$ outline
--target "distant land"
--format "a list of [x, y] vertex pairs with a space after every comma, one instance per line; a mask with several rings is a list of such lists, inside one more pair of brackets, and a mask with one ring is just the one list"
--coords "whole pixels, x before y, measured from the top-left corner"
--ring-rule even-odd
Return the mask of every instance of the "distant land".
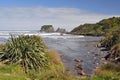
[[84, 35], [92, 35], [96, 36], [105, 35], [107, 33], [109, 33], [115, 31], [120, 30], [120, 17], [111, 17], [113, 18], [104, 19], [98, 22], [99, 23], [91, 24], [87, 24], [81, 25], [73, 29], [70, 33], [75, 34], [76, 34], [79, 35], [77, 34]]

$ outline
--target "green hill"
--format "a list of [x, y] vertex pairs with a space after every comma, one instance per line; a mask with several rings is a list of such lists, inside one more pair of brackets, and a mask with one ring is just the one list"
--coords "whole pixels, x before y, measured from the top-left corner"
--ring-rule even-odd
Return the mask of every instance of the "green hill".
[[93, 24], [87, 24], [81, 25], [75, 28], [71, 31], [72, 34], [76, 34], [89, 35], [94, 35], [92, 36], [96, 35], [94, 36], [106, 35], [104, 34], [109, 33], [120, 29], [120, 17], [111, 17], [113, 18], [105, 19], [104, 19], [97, 23]]

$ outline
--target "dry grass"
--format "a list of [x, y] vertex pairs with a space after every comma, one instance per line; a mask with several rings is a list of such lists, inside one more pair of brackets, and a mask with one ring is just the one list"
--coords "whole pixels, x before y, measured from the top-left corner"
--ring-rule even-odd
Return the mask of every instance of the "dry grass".
[[47, 53], [51, 60], [54, 64], [61, 64], [62, 62], [60, 57], [61, 55], [56, 51], [52, 50], [48, 50], [48, 53]]
[[5, 63], [4, 65], [1, 61], [0, 63], [0, 67], [6, 66], [5, 65]]

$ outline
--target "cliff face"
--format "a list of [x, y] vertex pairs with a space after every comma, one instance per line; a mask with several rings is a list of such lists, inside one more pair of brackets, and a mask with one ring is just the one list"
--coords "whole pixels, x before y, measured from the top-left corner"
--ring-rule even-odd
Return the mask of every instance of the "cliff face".
[[40, 31], [43, 32], [48, 32], [46, 33], [54, 32], [54, 29], [52, 25], [44, 25], [42, 26]]

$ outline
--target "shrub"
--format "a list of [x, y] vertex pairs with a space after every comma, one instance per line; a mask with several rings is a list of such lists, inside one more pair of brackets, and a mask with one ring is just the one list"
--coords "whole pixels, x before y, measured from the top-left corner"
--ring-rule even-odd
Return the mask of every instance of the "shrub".
[[107, 49], [111, 49], [111, 47], [119, 43], [120, 43], [120, 33], [119, 35], [120, 31], [116, 31], [118, 32], [112, 32], [111, 34], [107, 34], [105, 38], [102, 40], [101, 40], [100, 44], [101, 42], [102, 47], [106, 47]]
[[11, 36], [11, 39], [6, 42], [5, 47], [3, 50], [4, 54], [1, 55], [1, 59], [3, 62], [7, 62], [6, 61], [12, 64], [19, 63], [17, 64], [21, 64], [25, 71], [26, 72], [27, 72], [32, 69], [32, 70], [39, 71], [48, 66], [48, 57], [47, 57], [45, 48], [46, 48], [44, 43], [41, 38], [42, 37], [36, 36], [30, 36], [28, 35], [26, 36], [21, 35], [17, 37], [13, 36]]

